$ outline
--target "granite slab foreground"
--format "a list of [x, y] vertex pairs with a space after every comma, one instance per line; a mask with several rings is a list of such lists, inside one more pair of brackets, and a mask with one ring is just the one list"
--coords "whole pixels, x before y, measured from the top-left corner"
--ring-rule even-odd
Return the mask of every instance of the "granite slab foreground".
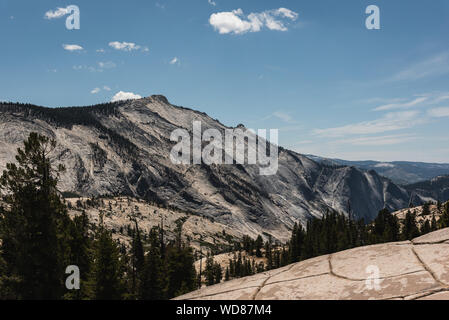
[[233, 280], [198, 290], [176, 298], [178, 300], [360, 300], [373, 299], [377, 300], [394, 299], [422, 299], [449, 300], [449, 228], [428, 234], [410, 241], [382, 244], [356, 248], [329, 255], [322, 256], [300, 262], [278, 269], [248, 277]]

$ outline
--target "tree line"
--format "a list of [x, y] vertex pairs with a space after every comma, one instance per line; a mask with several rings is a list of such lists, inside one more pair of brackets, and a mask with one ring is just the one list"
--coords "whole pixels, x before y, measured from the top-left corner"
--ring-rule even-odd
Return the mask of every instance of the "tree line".
[[[28, 300], [55, 299], [89, 299], [104, 300], [133, 299], [168, 299], [193, 290], [197, 288], [197, 276], [193, 265], [194, 259], [192, 248], [181, 240], [181, 231], [178, 232], [175, 241], [166, 241], [162, 224], [143, 236], [136, 222], [132, 232], [132, 239], [130, 247], [113, 239], [111, 231], [105, 228], [101, 218], [99, 225], [90, 224], [85, 212], [71, 219], [57, 189], [58, 175], [64, 171], [64, 167], [53, 168], [49, 159], [50, 154], [56, 145], [55, 141], [32, 132], [16, 156], [17, 164], [8, 164], [0, 179], [0, 188], [3, 195], [0, 210], [0, 299], [24, 299]], [[67, 266], [76, 266], [80, 272], [79, 290], [69, 290], [66, 283], [69, 275], [65, 273]]]
[[[428, 217], [421, 225], [417, 221], [416, 216], [411, 209], [407, 211], [401, 225], [399, 218], [386, 209], [381, 210], [376, 218], [372, 223], [366, 224], [363, 219], [355, 221], [348, 217], [335, 211], [327, 212], [321, 219], [315, 218], [308, 221], [305, 229], [299, 224], [294, 225], [290, 239], [286, 244], [280, 245], [272, 244], [270, 236], [265, 243], [260, 235], [255, 239], [245, 236], [240, 243], [234, 245], [235, 251], [233, 257], [229, 260], [225, 270], [225, 280], [242, 277], [282, 267], [292, 263], [361, 246], [405, 240], [409, 240], [436, 230], [449, 227], [449, 201], [444, 205], [438, 202], [437, 209], [440, 213], [440, 220], [436, 220], [435, 215], [430, 212], [430, 203], [424, 204], [421, 216]], [[218, 283], [221, 278], [213, 277], [212, 274], [221, 274], [220, 265], [214, 261], [212, 257], [208, 257], [206, 271], [207, 285]], [[254, 257], [264, 257], [266, 262], [255, 263]], [[247, 256], [241, 253], [245, 252]]]

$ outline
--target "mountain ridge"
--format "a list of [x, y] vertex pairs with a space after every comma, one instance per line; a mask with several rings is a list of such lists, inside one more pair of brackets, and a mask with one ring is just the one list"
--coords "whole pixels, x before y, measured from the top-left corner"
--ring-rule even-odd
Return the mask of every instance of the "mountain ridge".
[[374, 170], [381, 175], [390, 179], [394, 182], [401, 185], [407, 185], [429, 180], [438, 176], [449, 175], [449, 163], [429, 163], [423, 162], [401, 161], [384, 162], [371, 160], [357, 161], [352, 161], [333, 158], [328, 158], [307, 154], [306, 156], [315, 161], [325, 164], [337, 166], [343, 165], [346, 166], [353, 166], [365, 170]]
[[268, 234], [280, 240], [287, 240], [294, 223], [299, 222], [304, 225], [310, 217], [321, 217], [327, 210], [336, 210], [359, 219], [372, 220], [380, 209], [386, 207], [393, 211], [408, 206], [410, 198], [410, 192], [373, 172], [349, 167], [334, 168], [315, 162], [304, 155], [279, 147], [279, 169], [276, 175], [267, 177], [259, 176], [258, 165], [175, 165], [169, 159], [170, 151], [174, 144], [169, 138], [172, 131], [182, 128], [192, 133], [192, 121], [201, 121], [203, 131], [212, 128], [222, 131], [228, 127], [204, 113], [187, 108], [171, 105], [164, 96], [155, 95], [147, 98], [102, 104], [88, 107], [49, 108], [0, 102], [0, 171], [9, 162], [14, 162], [15, 153], [30, 132], [35, 131], [55, 139], [58, 145], [53, 158], [56, 164], [64, 164], [67, 169], [61, 176], [60, 191], [74, 192], [82, 196], [117, 195], [133, 196], [187, 212], [200, 213], [219, 222], [236, 228], [249, 235]]

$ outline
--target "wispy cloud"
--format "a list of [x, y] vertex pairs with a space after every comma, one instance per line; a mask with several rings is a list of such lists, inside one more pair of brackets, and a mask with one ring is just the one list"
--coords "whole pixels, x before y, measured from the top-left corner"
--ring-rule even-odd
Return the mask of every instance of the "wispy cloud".
[[65, 50], [73, 52], [74, 51], [80, 51], [84, 49], [82, 46], [75, 44], [63, 44], [63, 47]]
[[102, 69], [111, 69], [116, 67], [116, 64], [115, 63], [111, 61], [106, 61], [108, 62], [98, 62], [98, 66]]
[[272, 114], [272, 115], [277, 118], [282, 120], [283, 121], [288, 123], [292, 123], [295, 122], [293, 118], [289, 114], [279, 111], [277, 111]]
[[434, 99], [432, 103], [436, 104], [444, 101], [449, 100], [449, 93], [446, 93], [442, 94]]
[[276, 111], [261, 119], [261, 121], [264, 121], [269, 119], [276, 118], [284, 122], [292, 124], [292, 123], [296, 123], [296, 122], [293, 117], [289, 114], [285, 112], [281, 111]]
[[116, 65], [114, 62], [110, 61], [105, 61], [107, 62], [98, 62], [97, 65], [93, 66], [81, 65], [74, 65], [72, 68], [77, 71], [83, 70], [87, 70], [91, 72], [102, 72], [107, 69], [112, 69], [116, 67]]
[[208, 0], [208, 3], [213, 6], [216, 6], [217, 5], [215, 1], [211, 0]]
[[449, 107], [440, 107], [438, 108], [434, 108], [429, 110], [428, 113], [431, 117], [440, 118], [445, 117], [449, 117]]
[[374, 111], [385, 111], [397, 109], [405, 109], [413, 107], [418, 105], [428, 100], [428, 97], [419, 97], [411, 101], [404, 103], [394, 103], [383, 105], [380, 106], [375, 108]]
[[449, 100], [449, 92], [430, 92], [432, 93], [419, 94], [415, 95], [411, 98], [407, 99], [397, 98], [399, 99], [393, 99], [385, 104], [379, 106], [373, 109], [373, 111], [386, 111], [404, 109], [408, 109], [416, 107], [427, 107], [433, 105], [438, 104], [447, 100]]
[[111, 88], [107, 86], [103, 86], [103, 88], [99, 88], [99, 87], [94, 88], [91, 92], [91, 94], [96, 94], [100, 92], [101, 90], [110, 91], [111, 89]]
[[298, 13], [297, 13], [285, 8], [278, 8], [280, 9], [269, 10], [258, 13], [250, 13], [249, 15], [245, 16], [241, 8], [239, 9], [228, 12], [221, 12], [215, 13], [210, 16], [209, 23], [221, 34], [244, 34], [250, 32], [259, 32], [265, 27], [270, 30], [283, 31], [288, 31], [287, 23], [298, 19]]
[[178, 57], [174, 57], [169, 63], [172, 65], [176, 65], [174, 64], [180, 65], [180, 61]]
[[419, 111], [405, 111], [401, 112], [391, 112], [386, 114], [381, 118], [369, 121], [365, 121], [347, 125], [338, 127], [322, 129], [317, 129], [313, 130], [313, 134], [324, 137], [341, 137], [351, 135], [356, 135], [375, 134], [409, 128], [413, 127], [424, 122], [425, 120], [418, 117], [420, 113]]
[[388, 81], [409, 81], [418, 80], [429, 77], [440, 76], [449, 73], [449, 52], [444, 52], [429, 58], [425, 60], [414, 64], [397, 73], [391, 77]]
[[396, 135], [373, 136], [367, 137], [360, 137], [333, 141], [332, 143], [359, 146], [379, 146], [394, 145], [412, 141], [416, 140], [416, 136], [412, 135], [402, 134]]

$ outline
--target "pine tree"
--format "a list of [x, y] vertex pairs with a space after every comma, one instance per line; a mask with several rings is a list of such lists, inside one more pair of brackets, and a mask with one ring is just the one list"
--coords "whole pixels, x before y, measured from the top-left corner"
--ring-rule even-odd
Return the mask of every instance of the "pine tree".
[[431, 230], [432, 232], [437, 230], [438, 229], [438, 225], [435, 217], [435, 214], [433, 214], [431, 222]]
[[440, 226], [440, 228], [445, 228], [449, 227], [449, 202], [447, 202], [444, 207], [443, 212], [443, 214], [442, 214], [439, 222]]
[[222, 271], [222, 269], [219, 263], [214, 263], [214, 280], [215, 284], [217, 284], [221, 282], [223, 276]]
[[411, 240], [416, 237], [419, 236], [419, 229], [416, 223], [416, 219], [415, 214], [411, 213], [409, 209], [406, 214], [404, 221], [404, 225], [403, 227], [401, 236], [403, 240]]
[[423, 235], [431, 232], [432, 230], [431, 231], [431, 226], [429, 220], [426, 220], [422, 226], [420, 230], [420, 233]]
[[431, 214], [430, 209], [430, 203], [425, 203], [422, 208], [423, 208], [422, 211], [422, 213], [420, 213], [424, 216], [426, 216]]
[[20, 279], [14, 276], [7, 275], [7, 268], [6, 263], [0, 254], [0, 300], [16, 300], [20, 298], [20, 294], [18, 286], [20, 283]]
[[256, 257], [262, 257], [262, 252], [261, 250], [263, 246], [263, 240], [261, 236], [259, 234], [258, 237], [256, 239], [255, 243], [256, 253]]
[[229, 267], [226, 267], [225, 274], [225, 281], [229, 281], [230, 279], [230, 274]]
[[273, 261], [272, 248], [270, 242], [267, 241], [265, 244], [265, 254], [267, 261], [266, 270], [268, 271], [272, 269], [273, 269]]
[[382, 209], [379, 213], [374, 222], [373, 234], [374, 238], [374, 243], [389, 242], [395, 242], [399, 240], [400, 228], [399, 223], [397, 217], [391, 214], [388, 209]]
[[235, 267], [235, 255], [234, 258], [229, 260], [229, 271], [230, 277], [234, 278], [235, 276], [236, 278]]
[[78, 266], [80, 273], [80, 290], [74, 290], [69, 292], [64, 295], [64, 299], [77, 300], [86, 299], [89, 295], [87, 283], [91, 265], [91, 252], [92, 242], [89, 236], [89, 221], [86, 212], [83, 210], [81, 215], [75, 217], [69, 229], [70, 239], [70, 258], [69, 260], [72, 265]]
[[165, 286], [163, 272], [163, 263], [161, 255], [160, 245], [157, 228], [153, 228], [150, 232], [149, 237], [149, 250], [146, 255], [140, 282], [139, 298], [143, 300], [160, 300], [164, 299], [164, 288]]
[[292, 262], [296, 262], [300, 261], [303, 254], [304, 238], [304, 232], [301, 226], [296, 223], [295, 224], [292, 233], [291, 239], [289, 244], [290, 246], [290, 261]]
[[204, 273], [206, 278], [206, 284], [209, 286], [215, 284], [214, 264], [214, 261], [213, 257], [209, 254], [208, 253], [206, 260], [206, 264]]
[[166, 246], [166, 255], [165, 259], [167, 283], [166, 298], [171, 298], [191, 291], [196, 288], [196, 272], [194, 266], [193, 252], [192, 248], [181, 245], [176, 245], [172, 246]]
[[51, 167], [50, 155], [56, 146], [56, 141], [32, 132], [24, 143], [24, 149], [19, 148], [16, 158], [17, 164], [9, 163], [0, 180], [0, 189], [7, 195], [3, 199], [9, 207], [0, 211], [0, 238], [2, 239], [1, 254], [5, 264], [6, 273], [12, 282], [10, 287], [15, 287], [17, 297], [25, 299], [60, 299], [64, 289], [64, 264], [67, 260], [67, 226], [69, 220], [65, 206], [58, 196], [57, 189], [57, 174], [64, 170], [61, 165], [56, 171]]
[[139, 282], [141, 277], [144, 264], [144, 251], [139, 229], [136, 219], [135, 222], [135, 226], [134, 235], [131, 248], [131, 261], [132, 265], [131, 268], [132, 286], [131, 291], [133, 295], [137, 295], [137, 289], [140, 285]]
[[120, 252], [118, 244], [112, 239], [112, 235], [104, 226], [101, 218], [101, 223], [97, 230], [94, 243], [93, 265], [90, 276], [89, 283], [91, 289], [92, 299], [99, 300], [118, 300], [122, 298], [125, 291], [124, 285], [124, 281], [122, 272], [123, 270], [120, 259]]

